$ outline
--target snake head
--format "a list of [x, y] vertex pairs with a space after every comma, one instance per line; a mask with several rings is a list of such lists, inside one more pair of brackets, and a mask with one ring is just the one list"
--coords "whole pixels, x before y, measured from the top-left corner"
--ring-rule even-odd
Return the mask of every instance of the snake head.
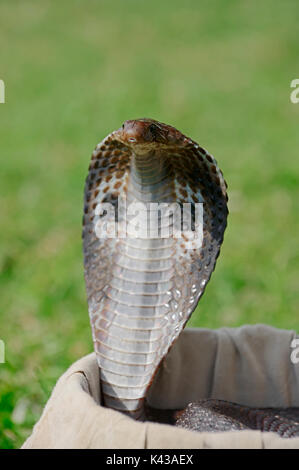
[[151, 119], [141, 118], [143, 119], [131, 120], [125, 121], [121, 128], [114, 132], [114, 137], [125, 145], [134, 149], [134, 152], [138, 153], [142, 153], [146, 151], [160, 149], [166, 146], [173, 145], [179, 145], [184, 143], [185, 137], [178, 131], [174, 128], [170, 126]]

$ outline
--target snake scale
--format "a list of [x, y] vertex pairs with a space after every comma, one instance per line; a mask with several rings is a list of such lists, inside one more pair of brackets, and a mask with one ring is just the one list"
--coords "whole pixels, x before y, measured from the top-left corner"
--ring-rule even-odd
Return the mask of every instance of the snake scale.
[[[101, 376], [101, 386], [104, 405], [127, 414], [138, 420], [154, 419], [155, 412], [146, 405], [146, 395], [161, 362], [183, 329], [199, 301], [215, 267], [227, 223], [227, 185], [214, 157], [192, 140], [173, 127], [151, 119], [127, 120], [120, 128], [109, 135], [94, 149], [85, 186], [83, 228], [83, 245], [86, 288], [94, 345]], [[202, 400], [177, 413], [170, 411], [165, 418], [155, 419], [198, 431], [207, 430], [214, 431], [245, 428], [277, 431], [281, 436], [299, 435], [299, 419], [296, 413], [276, 415], [275, 410], [255, 410], [235, 404], [213, 400]], [[202, 238], [194, 239], [194, 233], [200, 233]], [[186, 230], [186, 222], [191, 231]], [[189, 210], [185, 216], [185, 208]]]

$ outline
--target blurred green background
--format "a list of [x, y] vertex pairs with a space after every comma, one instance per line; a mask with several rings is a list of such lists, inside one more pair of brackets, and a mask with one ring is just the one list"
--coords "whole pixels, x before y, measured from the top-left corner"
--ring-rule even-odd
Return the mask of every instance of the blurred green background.
[[32, 429], [57, 379], [73, 361], [93, 350], [84, 287], [81, 246], [81, 228], [83, 188], [91, 153], [96, 144], [125, 120], [140, 117], [151, 117], [175, 126], [205, 147], [216, 157], [229, 185], [230, 207], [229, 223], [217, 268], [190, 325], [212, 328], [262, 323], [288, 329], [299, 329], [298, 269], [299, 127], [299, 106], [290, 102], [290, 81], [299, 77], [298, 1], [223, 1], [91, 0], [29, 1], [0, 0], [0, 78], [6, 83], [6, 103], [0, 105], [0, 143], [1, 159], [0, 192], [1, 207], [0, 294], [0, 337], [6, 344], [6, 364], [0, 364], [0, 448], [19, 447]]

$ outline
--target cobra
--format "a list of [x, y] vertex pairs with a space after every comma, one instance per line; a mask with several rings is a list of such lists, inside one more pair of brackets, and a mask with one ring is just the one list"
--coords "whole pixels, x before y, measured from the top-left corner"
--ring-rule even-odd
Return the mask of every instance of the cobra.
[[[108, 135], [94, 150], [85, 187], [84, 200], [83, 239], [85, 277], [90, 319], [95, 350], [100, 371], [102, 392], [104, 405], [127, 414], [137, 420], [150, 419], [150, 411], [146, 404], [146, 395], [161, 362], [182, 331], [197, 305], [213, 272], [223, 239], [228, 214], [227, 201], [227, 185], [214, 157], [194, 141], [173, 127], [151, 119], [127, 120], [118, 130]], [[127, 204], [141, 204], [146, 208], [154, 203], [189, 205], [193, 227], [199, 224], [202, 235], [201, 244], [192, 243], [183, 232], [181, 237], [174, 236], [175, 217], [156, 217], [149, 231], [144, 229], [141, 237], [132, 233], [132, 226], [137, 223], [142, 229], [148, 216], [148, 210], [141, 210], [131, 218], [118, 209], [120, 198], [125, 199]], [[211, 417], [223, 410], [228, 420], [222, 425], [227, 429], [233, 429], [240, 424], [238, 417], [245, 411], [236, 405], [207, 399], [199, 405], [192, 405], [177, 420], [177, 424], [201, 431], [197, 418], [201, 415], [211, 422]], [[104, 206], [115, 209], [111, 214], [117, 214], [117, 224], [120, 230], [111, 237], [102, 237], [98, 234], [107, 222], [100, 208]], [[198, 223], [194, 206], [202, 204], [202, 221]], [[169, 237], [158, 236], [165, 224], [169, 230]]]

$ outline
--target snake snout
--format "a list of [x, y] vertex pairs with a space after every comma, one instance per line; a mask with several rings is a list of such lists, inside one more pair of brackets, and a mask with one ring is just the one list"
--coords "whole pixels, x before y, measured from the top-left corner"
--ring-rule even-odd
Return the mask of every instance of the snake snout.
[[129, 120], [124, 122], [122, 126], [115, 134], [118, 140], [125, 144], [143, 144], [147, 141], [145, 132], [144, 127], [140, 122], [133, 120]]

